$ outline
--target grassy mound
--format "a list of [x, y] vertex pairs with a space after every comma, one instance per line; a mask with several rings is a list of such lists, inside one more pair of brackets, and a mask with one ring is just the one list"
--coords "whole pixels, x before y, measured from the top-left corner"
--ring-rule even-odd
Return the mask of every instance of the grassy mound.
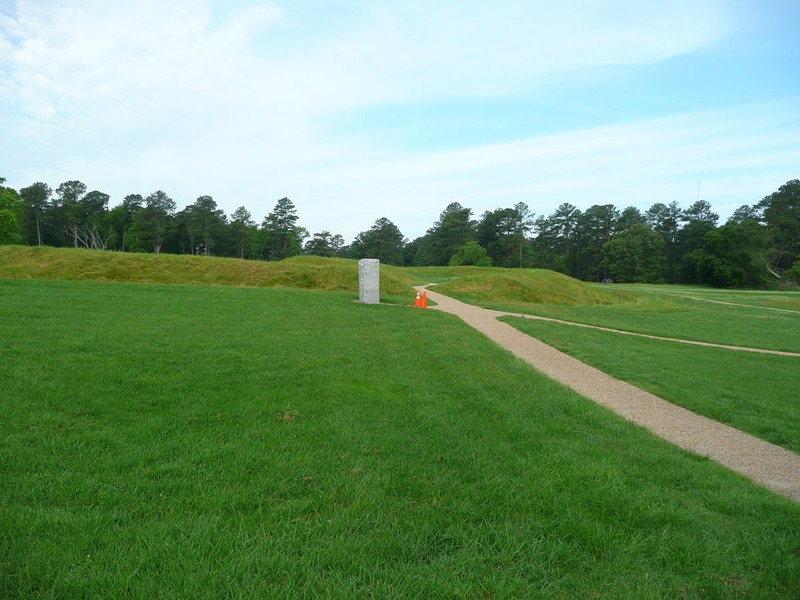
[[606, 305], [629, 301], [635, 298], [634, 294], [606, 289], [600, 289], [558, 273], [552, 271], [535, 269], [478, 269], [472, 268], [461, 277], [454, 276], [448, 281], [437, 286], [435, 291], [472, 303], [485, 305], [489, 303], [516, 306], [528, 304], [588, 305]]
[[[82, 280], [147, 283], [271, 287], [356, 292], [358, 288], [358, 266], [355, 260], [303, 256], [272, 262], [185, 255], [129, 253], [66, 248], [11, 246], [0, 246], [0, 277], [54, 280]], [[589, 285], [558, 273], [546, 270], [460, 267], [401, 268], [381, 264], [381, 295], [395, 301], [414, 296], [410, 285], [434, 282], [438, 283], [436, 290], [470, 303], [517, 308], [530, 304], [570, 305], [606, 305], [630, 301], [639, 295]]]
[[[304, 256], [273, 262], [182, 255], [126, 253], [80, 249], [14, 246], [0, 246], [0, 277], [57, 280], [83, 280], [148, 283], [216, 285], [258, 287], [282, 287], [331, 291], [358, 291], [358, 261], [340, 259]], [[384, 264], [381, 268], [381, 293], [390, 296], [410, 295], [412, 291], [401, 269]]]

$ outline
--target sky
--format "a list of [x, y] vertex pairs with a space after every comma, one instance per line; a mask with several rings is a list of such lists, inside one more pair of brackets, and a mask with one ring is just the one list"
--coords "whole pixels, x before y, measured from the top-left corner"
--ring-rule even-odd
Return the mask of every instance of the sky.
[[536, 215], [548, 215], [566, 201], [583, 210], [598, 203], [645, 210], [655, 203], [709, 201], [723, 222], [738, 206], [757, 202], [800, 174], [800, 4], [797, 0], [481, 0], [301, 0], [265, 2], [254, 0], [0, 0], [0, 175], [16, 190], [41, 180], [53, 187], [74, 178], [111, 196], [112, 207], [129, 194], [164, 190], [181, 208], [209, 194], [228, 215], [243, 205], [259, 224], [280, 198], [290, 197], [306, 230], [339, 233], [348, 241], [386, 216], [410, 239], [423, 235], [449, 203], [458, 202], [479, 215], [524, 201]]

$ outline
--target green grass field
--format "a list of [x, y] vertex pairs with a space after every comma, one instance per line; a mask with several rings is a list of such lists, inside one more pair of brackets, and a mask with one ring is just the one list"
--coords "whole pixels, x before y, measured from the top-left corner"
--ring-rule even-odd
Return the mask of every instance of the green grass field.
[[[2, 246], [0, 278], [0, 482], [0, 597], [399, 597], [794, 598], [800, 588], [800, 508], [707, 461], [674, 448], [543, 377], [450, 316], [404, 306], [358, 306], [355, 262], [308, 257], [275, 263]], [[469, 268], [399, 269], [381, 266], [383, 301], [409, 304], [413, 299], [412, 283], [441, 281], [443, 291], [475, 302], [656, 330], [693, 314], [699, 324], [684, 330], [718, 338], [730, 315], [717, 305], [667, 296], [666, 292], [728, 300], [730, 296], [692, 289], [589, 286], [545, 271], [485, 270]], [[745, 376], [718, 400], [711, 391], [699, 404], [752, 422], [761, 436], [795, 448], [793, 404], [770, 401], [767, 395], [733, 403], [727, 394], [766, 389]], [[768, 325], [779, 312], [732, 308], [747, 341], [759, 344], [791, 331], [794, 320]], [[782, 388], [786, 374], [774, 360], [758, 358], [747, 367]], [[691, 363], [713, 355], [682, 355], [685, 395], [698, 386], [713, 390], [720, 379], [691, 380]], [[632, 372], [644, 357], [663, 362], [671, 354], [657, 343], [624, 356]], [[746, 302], [759, 306], [793, 306], [792, 296], [749, 295]], [[744, 369], [740, 363], [712, 358], [719, 374]], [[588, 358], [592, 336], [579, 336]], [[610, 343], [600, 335], [593, 343], [599, 348]]]
[[677, 297], [664, 293], [647, 292], [639, 295], [635, 302], [604, 305], [558, 305], [546, 303], [518, 305], [501, 302], [479, 302], [478, 304], [491, 308], [547, 317], [645, 334], [731, 345], [795, 352], [800, 352], [800, 313], [769, 311], [759, 307], [733, 306], [704, 302]]
[[800, 589], [800, 506], [763, 489], [710, 462], [677, 449], [547, 379], [448, 315], [400, 306], [364, 306], [353, 303], [354, 293], [204, 286], [0, 280], [0, 381], [0, 598], [129, 597], [290, 597], [793, 598]]
[[628, 290], [638, 294], [649, 294], [685, 297], [721, 302], [725, 302], [783, 310], [790, 310], [800, 312], [800, 292], [796, 291], [735, 290], [731, 290], [693, 286], [678, 286], [618, 285], [613, 287], [623, 291]]
[[800, 396], [798, 392], [798, 376], [800, 372], [800, 358], [740, 352], [723, 349], [693, 346], [559, 324], [519, 318], [502, 318], [515, 327], [615, 377], [633, 384], [671, 402], [800, 453]]
[[602, 285], [579, 282], [559, 274], [540, 270], [460, 268], [430, 268], [409, 270], [416, 278], [437, 284], [435, 290], [465, 302], [489, 308], [524, 314], [532, 314], [569, 321], [661, 336], [724, 344], [794, 352], [800, 351], [800, 292], [733, 291], [684, 286]]

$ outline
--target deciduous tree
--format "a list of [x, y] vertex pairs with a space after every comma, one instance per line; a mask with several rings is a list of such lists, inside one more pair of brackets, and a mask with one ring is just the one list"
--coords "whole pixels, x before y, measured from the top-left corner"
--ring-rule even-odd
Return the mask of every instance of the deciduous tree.
[[712, 229], [706, 233], [702, 246], [693, 251], [689, 257], [696, 266], [698, 283], [703, 283], [718, 287], [763, 287], [769, 285], [770, 281], [766, 267], [767, 256], [764, 251], [767, 235], [767, 230], [754, 219], [745, 219], [740, 222], [730, 221], [721, 227]]
[[800, 180], [795, 179], [789, 181], [758, 203], [757, 208], [763, 212], [763, 220], [768, 230], [769, 236], [769, 249], [770, 268], [774, 276], [780, 277], [784, 270], [791, 268], [800, 256]]
[[406, 240], [396, 225], [385, 217], [377, 220], [369, 230], [358, 234], [350, 247], [351, 256], [355, 258], [376, 258], [386, 264], [402, 266], [404, 258], [403, 251]]
[[449, 263], [450, 266], [465, 266], [472, 265], [482, 267], [492, 267], [492, 260], [488, 255], [485, 249], [475, 240], [470, 240], [458, 249], [452, 257]]
[[434, 224], [428, 231], [429, 241], [430, 264], [441, 265], [447, 265], [455, 252], [468, 241], [475, 238], [475, 222], [471, 220], [472, 211], [468, 208], [462, 207], [457, 201], [448, 205]]
[[144, 204], [144, 198], [139, 194], [129, 194], [123, 199], [122, 203], [111, 209], [108, 214], [108, 221], [115, 233], [115, 248], [123, 251], [130, 250], [130, 234], [134, 221], [137, 212], [143, 208]]
[[608, 256], [608, 267], [611, 277], [614, 281], [621, 282], [655, 283], [663, 281], [662, 277], [666, 260], [666, 243], [662, 235], [651, 230], [646, 224], [635, 224], [608, 241], [605, 250]]
[[484, 212], [477, 226], [477, 241], [486, 251], [495, 266], [510, 267], [525, 267], [530, 258], [526, 243], [526, 234], [532, 226], [532, 216], [526, 204], [520, 203], [513, 208], [503, 208]]
[[7, 208], [2, 208], [0, 211], [0, 245], [9, 244], [19, 244], [21, 240], [19, 232], [20, 228], [16, 214], [11, 210]]
[[304, 249], [305, 254], [327, 257], [331, 257], [338, 256], [344, 246], [344, 240], [342, 236], [338, 234], [333, 234], [326, 230], [321, 232], [313, 234], [310, 240], [306, 242]]
[[21, 242], [20, 231], [20, 225], [22, 213], [22, 204], [18, 192], [12, 188], [4, 187], [5, 178], [0, 178], [0, 244], [18, 244]]

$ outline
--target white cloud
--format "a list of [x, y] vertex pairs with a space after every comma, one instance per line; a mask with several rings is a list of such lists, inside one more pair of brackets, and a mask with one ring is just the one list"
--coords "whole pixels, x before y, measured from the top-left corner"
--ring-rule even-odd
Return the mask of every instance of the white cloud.
[[[653, 3], [623, 1], [567, 0], [557, 3], [514, 0], [502, 2], [465, 1], [459, 2], [408, 2], [377, 5], [364, 25], [345, 39], [335, 41], [326, 48], [323, 59], [333, 68], [344, 65], [344, 70], [359, 72], [367, 86], [378, 99], [407, 100], [468, 94], [493, 94], [518, 90], [539, 77], [600, 65], [646, 64], [695, 50], [728, 34], [736, 26], [737, 14], [717, 1]], [[360, 89], [360, 93], [370, 95], [369, 89]]]
[[223, 88], [237, 73], [235, 59], [248, 56], [247, 44], [253, 32], [279, 19], [280, 11], [267, 5], [255, 6], [237, 15], [222, 27], [213, 27], [206, 3], [199, 0], [177, 0], [166, 3], [152, 0], [124, 3], [85, 0], [64, 6], [43, 2], [20, 3], [16, 34], [20, 39], [9, 63], [14, 83], [23, 102], [22, 108], [38, 119], [43, 105], [66, 126], [103, 128], [114, 122], [121, 127], [145, 124], [154, 117], [195, 108], [199, 100], [224, 96], [231, 88]]
[[[119, 121], [140, 126], [156, 119], [188, 115], [212, 119], [221, 111], [268, 115], [274, 120], [300, 122], [339, 110], [354, 110], [372, 102], [415, 100], [514, 91], [529, 85], [534, 78], [595, 65], [648, 63], [693, 50], [718, 38], [730, 30], [732, 15], [716, 2], [676, 2], [643, 7], [640, 2], [608, 2], [573, 0], [556, 5], [546, 2], [407, 2], [369, 4], [347, 31], [333, 37], [318, 28], [302, 2], [288, 4], [286, 12], [269, 3], [248, 4], [222, 23], [214, 22], [208, 2], [201, 0], [142, 0], [120, 3], [97, 0], [76, 0], [67, 4], [20, 0], [17, 20], [3, 19], [3, 32], [19, 41], [7, 67], [26, 112], [36, 120], [59, 117], [68, 128]], [[286, 18], [300, 19], [299, 34], [310, 39], [291, 46], [294, 54], [287, 56], [281, 44], [270, 44], [265, 28], [276, 27]], [[241, 126], [235, 115], [225, 114], [223, 123]]]
[[536, 137], [514, 142], [403, 158], [369, 160], [362, 155], [355, 164], [343, 162], [328, 170], [318, 169], [322, 175], [315, 184], [302, 186], [303, 193], [332, 207], [327, 218], [333, 218], [342, 204], [356, 206], [355, 214], [364, 216], [356, 227], [364, 228], [364, 222], [386, 215], [412, 235], [422, 234], [448, 202], [457, 201], [472, 208], [475, 214], [524, 201], [537, 213], [551, 213], [561, 202], [570, 202], [584, 209], [590, 205], [610, 203], [622, 208], [631, 204], [645, 209], [654, 203], [676, 200], [685, 207], [696, 199], [697, 181], [701, 183], [701, 197], [707, 200], [725, 217], [742, 204], [752, 204], [798, 174], [800, 127], [796, 114], [797, 99], [786, 102], [723, 111], [703, 112]]
[[[327, 118], [382, 102], [415, 102], [519, 92], [544, 81], [604, 65], [641, 65], [696, 51], [723, 38], [738, 26], [739, 15], [728, 2], [704, 0], [645, 3], [637, 1], [566, 0], [560, 3], [523, 1], [402, 2], [326, 3], [327, 10], [349, 14], [333, 27], [318, 12], [320, 4], [301, 2], [242, 2], [220, 17], [207, 0], [138, 0], [134, 2], [19, 0], [16, 18], [0, 18], [0, 126], [12, 141], [0, 149], [0, 160], [12, 185], [44, 180], [54, 185], [74, 177], [111, 194], [114, 203], [129, 193], [164, 189], [182, 206], [202, 194], [212, 194], [228, 212], [243, 204], [260, 220], [284, 194], [296, 201], [302, 221], [312, 231], [330, 228], [351, 237], [383, 215], [393, 219], [410, 236], [421, 234], [449, 202], [458, 200], [477, 212], [526, 200], [537, 212], [551, 211], [562, 200], [577, 204], [653, 202], [690, 195], [698, 177], [721, 198], [747, 196], [746, 177], [767, 194], [799, 156], [784, 136], [798, 133], [796, 123], [782, 134], [767, 131], [786, 110], [755, 109], [741, 113], [694, 115], [545, 136], [461, 150], [408, 155], [391, 149], [368, 131], [359, 137], [329, 131]], [[758, 175], [749, 167], [770, 157]]]

